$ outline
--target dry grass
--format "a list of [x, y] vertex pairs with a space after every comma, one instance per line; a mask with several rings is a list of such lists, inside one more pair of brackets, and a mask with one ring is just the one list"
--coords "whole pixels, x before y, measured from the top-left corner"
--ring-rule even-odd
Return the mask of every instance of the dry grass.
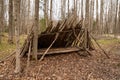
[[[0, 45], [0, 59], [1, 59], [8, 55], [15, 50], [16, 44], [15, 46], [15, 42], [14, 44], [9, 44], [8, 41], [8, 34], [6, 33], [4, 33], [2, 39], [2, 43]], [[21, 35], [20, 38], [20, 45], [22, 45], [23, 44], [26, 37], [26, 35]], [[15, 41], [15, 40], [14, 39], [14, 41]]]

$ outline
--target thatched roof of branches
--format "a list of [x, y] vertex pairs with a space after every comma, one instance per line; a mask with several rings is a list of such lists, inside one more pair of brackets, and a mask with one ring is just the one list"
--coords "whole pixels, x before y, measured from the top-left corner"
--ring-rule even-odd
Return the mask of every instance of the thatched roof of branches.
[[[76, 18], [72, 17], [71, 18], [63, 20], [64, 21], [58, 21], [58, 23], [54, 26], [52, 26], [52, 23], [50, 23], [45, 31], [38, 35], [38, 47], [39, 51], [42, 49], [50, 47], [50, 48], [64, 48], [73, 47], [77, 47], [82, 50], [86, 49], [85, 48], [84, 44], [86, 43], [87, 44], [87, 48], [88, 50], [92, 50], [93, 48], [92, 42], [89, 35], [89, 33], [87, 30], [87, 40], [85, 37], [85, 30], [82, 26], [83, 20], [77, 20]], [[33, 40], [33, 31], [31, 31], [31, 32], [28, 36], [21, 50], [21, 56], [27, 55], [25, 54], [28, 53], [29, 47], [31, 42], [32, 44]], [[31, 48], [32, 50], [32, 45]], [[51, 47], [50, 46], [51, 44]]]

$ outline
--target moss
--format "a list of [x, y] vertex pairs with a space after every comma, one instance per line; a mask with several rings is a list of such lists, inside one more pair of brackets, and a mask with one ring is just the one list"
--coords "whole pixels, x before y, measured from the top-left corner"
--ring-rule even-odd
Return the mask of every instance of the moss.
[[120, 39], [108, 39], [110, 40], [104, 39], [100, 39], [102, 40], [98, 40], [98, 43], [105, 45], [108, 45], [114, 43], [120, 42]]
[[40, 22], [40, 28], [41, 32], [45, 31], [46, 29], [46, 23], [45, 19], [41, 19]]
[[[3, 38], [2, 36], [2, 41], [0, 45], [0, 59], [1, 59], [8, 55], [15, 50], [16, 46], [14, 42], [14, 44], [9, 44], [8, 41], [8, 34], [6, 33], [5, 32]], [[21, 47], [24, 42], [27, 36], [25, 35], [21, 35], [20, 38], [20, 45]]]
[[8, 39], [6, 37], [2, 37], [2, 43], [0, 45], [0, 59], [6, 56], [10, 53], [15, 49], [15, 45], [13, 44], [9, 45], [11, 44], [8, 44]]

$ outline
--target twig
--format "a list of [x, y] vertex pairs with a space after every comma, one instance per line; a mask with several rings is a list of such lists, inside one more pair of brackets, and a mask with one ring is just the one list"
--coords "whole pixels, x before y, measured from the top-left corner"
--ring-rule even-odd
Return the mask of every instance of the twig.
[[31, 48], [31, 40], [30, 43], [28, 54], [27, 65], [26, 69], [27, 67], [26, 71], [26, 75], [27, 75], [29, 64], [30, 66], [30, 60]]

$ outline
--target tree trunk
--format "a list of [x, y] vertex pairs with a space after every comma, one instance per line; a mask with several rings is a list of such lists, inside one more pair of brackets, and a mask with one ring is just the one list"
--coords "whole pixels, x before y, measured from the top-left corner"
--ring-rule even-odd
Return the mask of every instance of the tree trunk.
[[119, 8], [118, 19], [118, 28], [119, 32], [118, 32], [120, 36], [120, 5], [119, 3]]
[[3, 25], [4, 21], [4, 0], [0, 0], [0, 44], [2, 40], [2, 31], [3, 33], [4, 23]]
[[44, 16], [46, 27], [47, 29], [48, 25], [48, 12], [47, 14], [48, 9], [47, 4], [48, 6], [47, 2], [48, 4], [48, 0], [44, 0]]
[[70, 12], [69, 9], [70, 5], [70, 1], [68, 0], [68, 19], [70, 15], [69, 16]]
[[100, 31], [99, 24], [99, 15], [98, 8], [99, 10], [98, 5], [98, 0], [96, 0], [96, 24], [95, 33], [98, 33], [97, 29], [99, 29]]
[[0, 43], [1, 45], [1, 41], [2, 35], [1, 37], [2, 32], [1, 34], [2, 30], [2, 26], [1, 28], [2, 24], [1, 21], [2, 23], [2, 0], [0, 0]]
[[28, 13], [27, 11], [28, 15], [27, 26], [27, 34], [31, 33], [30, 32], [30, 24], [29, 26], [30, 22], [30, 6], [31, 8], [30, 0], [28, 0]]
[[9, 0], [9, 37], [8, 41], [10, 44], [13, 43], [13, 0]]
[[90, 10], [89, 14], [90, 12], [89, 17], [90, 20], [89, 21], [89, 25], [90, 29], [89, 27], [90, 31], [93, 31], [94, 27], [93, 28], [94, 24], [93, 26], [94, 20], [94, 0], [91, 0], [90, 2], [90, 6], [89, 10], [90, 8], [89, 12]]
[[37, 60], [37, 51], [38, 47], [37, 49], [38, 43], [38, 34], [39, 20], [39, 0], [35, 0], [35, 21], [34, 32], [33, 45], [33, 51], [35, 60]]
[[52, 17], [53, 5], [53, 0], [51, 0], [50, 5], [50, 23], [52, 21]]
[[84, 47], [87, 48], [88, 48], [87, 42], [88, 44], [87, 40], [87, 36], [89, 23], [89, 0], [86, 0], [86, 9], [85, 13], [86, 11], [85, 16], [85, 40], [84, 44], [85, 42]]
[[65, 0], [61, 0], [61, 18], [62, 20], [65, 19], [65, 11], [66, 9], [65, 10], [66, 6], [65, 3], [66, 5], [66, 1]]
[[15, 73], [20, 73], [21, 69], [20, 62], [20, 44], [19, 40], [21, 39], [19, 39], [20, 35], [19, 36], [20, 32], [19, 34], [20, 30], [19, 32], [20, 22], [19, 24], [20, 20], [19, 22], [20, 18], [20, 0], [14, 0], [14, 21], [15, 29], [16, 43], [16, 66]]
[[83, 19], [84, 10], [83, 5], [84, 1], [83, 3], [83, 0], [81, 0], [81, 18]]
[[100, 34], [102, 34], [103, 28], [103, 18], [104, 8], [103, 10], [104, 4], [104, 2], [105, 1], [101, 0], [101, 4], [100, 11], [100, 26], [101, 26], [100, 30]]
[[118, 0], [116, 0], [116, 10], [115, 14], [115, 18], [114, 22], [115, 20], [114, 25], [113, 31], [114, 33], [115, 38], [117, 34], [117, 21], [118, 9]]

